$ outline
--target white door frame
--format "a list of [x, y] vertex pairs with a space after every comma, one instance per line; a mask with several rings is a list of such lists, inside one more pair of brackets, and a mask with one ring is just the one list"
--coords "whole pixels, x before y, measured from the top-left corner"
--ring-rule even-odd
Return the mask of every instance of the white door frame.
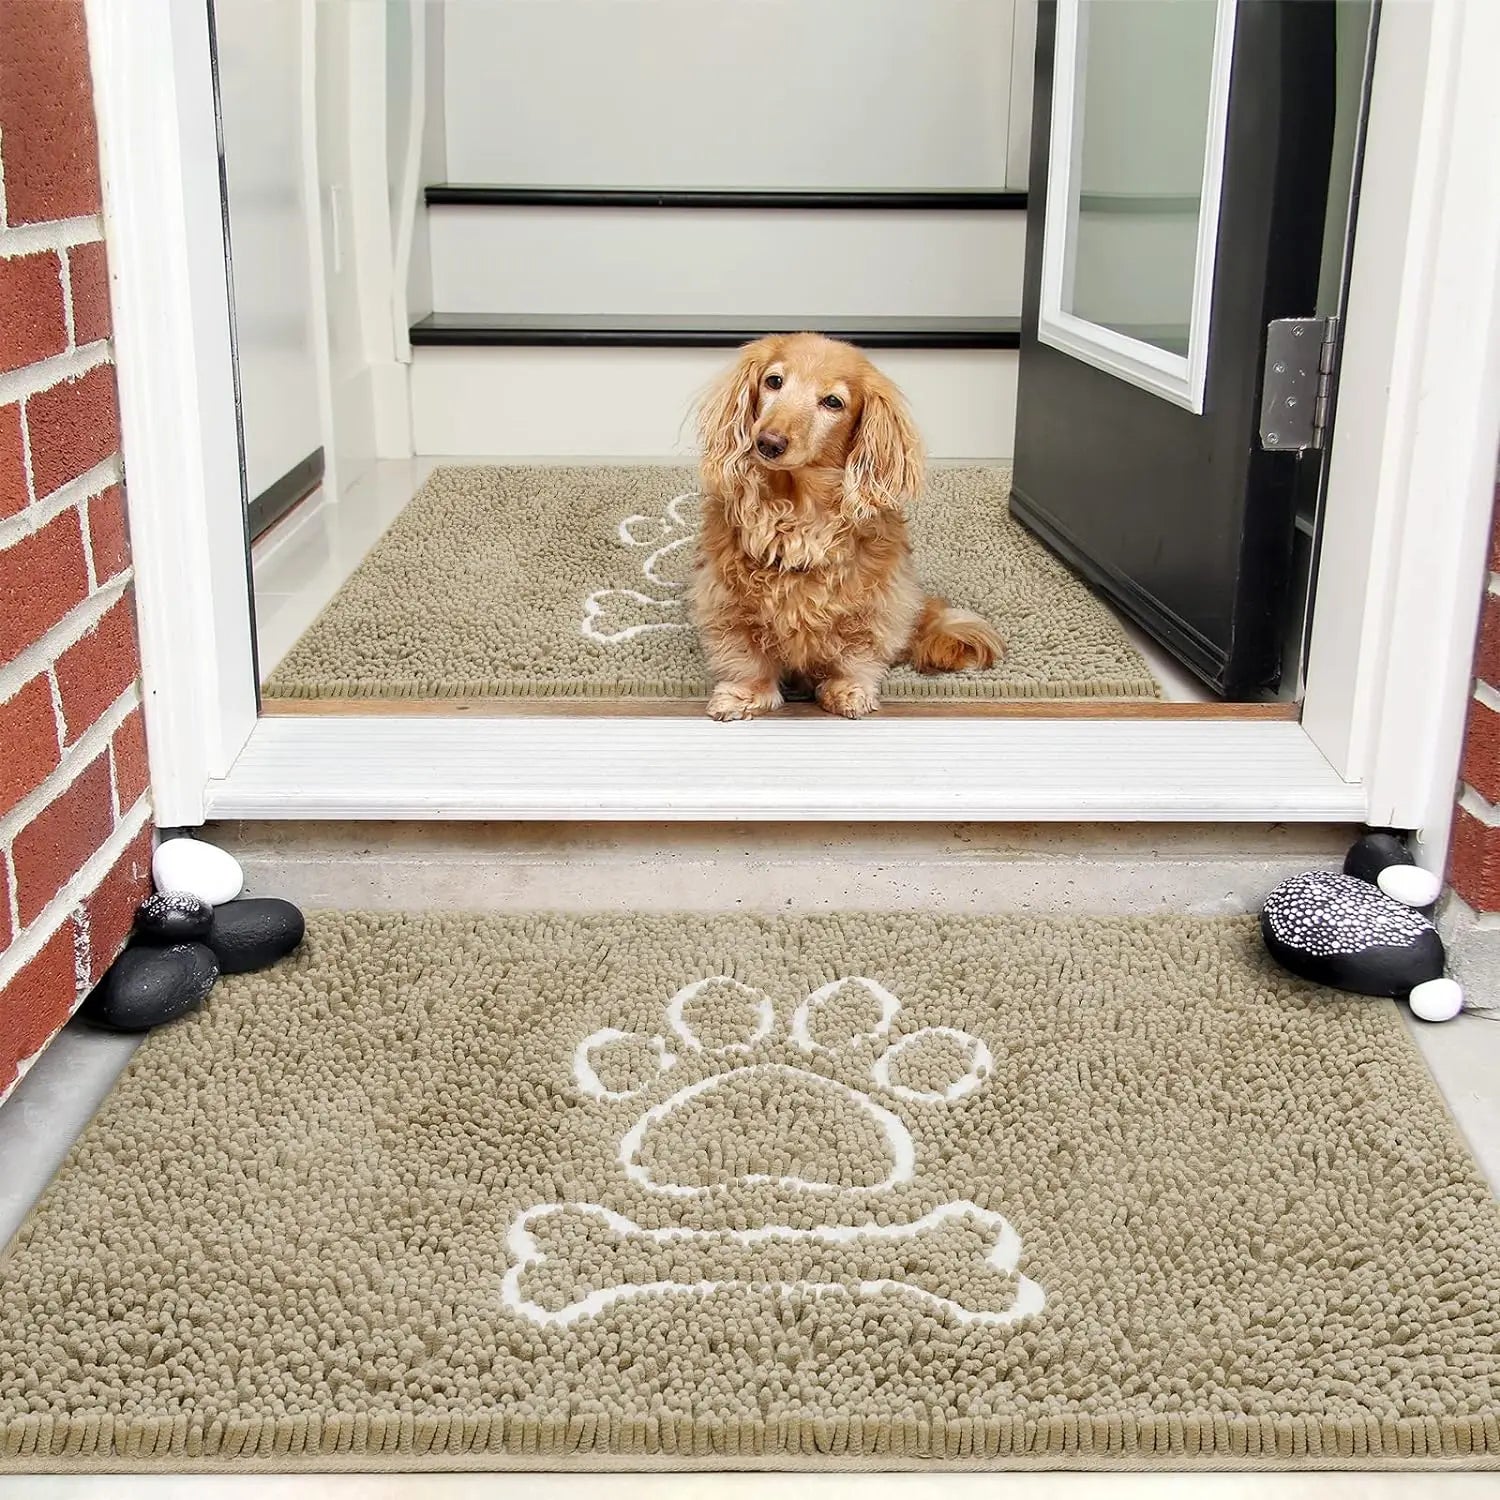
[[206, 0], [87, 0], [86, 16], [101, 152], [104, 212], [151, 776], [158, 827], [201, 822], [205, 784], [226, 775], [253, 730], [257, 711], [242, 474]]
[[1377, 43], [1375, 89], [1368, 133], [1307, 673], [1302, 725], [1334, 766], [1367, 784], [1370, 823], [1419, 829], [1424, 863], [1442, 869], [1455, 793], [1486, 559], [1500, 432], [1500, 97], [1483, 61], [1500, 55], [1500, 5], [1459, 0], [1384, 0]]
[[[861, 725], [776, 721], [713, 731], [678, 719], [641, 720], [625, 735], [579, 720], [408, 721], [399, 732], [332, 716], [254, 721], [242, 524], [228, 515], [237, 464], [217, 174], [208, 170], [213, 127], [203, 0], [88, 0], [112, 263], [133, 544], [136, 548], [153, 777], [163, 823], [254, 811], [264, 816], [723, 817], [1360, 818], [1423, 829], [1430, 861], [1440, 858], [1462, 726], [1500, 416], [1500, 201], [1490, 143], [1500, 138], [1500, 101], [1490, 60], [1500, 53], [1500, 8], [1457, 0], [1386, 0], [1376, 82], [1302, 725], [1013, 720]], [[818, 779], [827, 749], [844, 761], [856, 743], [865, 762], [854, 795], [841, 774]], [[702, 780], [686, 769], [720, 742], [739, 747]], [[941, 781], [920, 772], [940, 743], [957, 773]], [[549, 774], [565, 763], [574, 777], [595, 766], [587, 786]]]

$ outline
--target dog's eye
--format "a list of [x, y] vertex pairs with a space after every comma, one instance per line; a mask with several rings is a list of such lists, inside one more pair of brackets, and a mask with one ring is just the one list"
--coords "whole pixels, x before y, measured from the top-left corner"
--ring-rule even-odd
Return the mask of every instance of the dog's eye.
[[837, 394], [830, 394], [822, 398], [821, 405], [830, 410], [836, 412], [842, 410], [846, 404]]
[[766, 377], [764, 383], [767, 388], [773, 390], [778, 390], [782, 388], [784, 382], [782, 376], [778, 374], [771, 374]]

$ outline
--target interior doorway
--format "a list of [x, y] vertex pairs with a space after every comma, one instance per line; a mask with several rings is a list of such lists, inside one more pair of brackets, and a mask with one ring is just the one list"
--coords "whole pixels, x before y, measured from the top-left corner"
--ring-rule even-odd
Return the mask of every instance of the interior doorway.
[[[261, 429], [318, 426], [329, 474], [253, 551], [265, 710], [381, 713], [458, 700], [492, 711], [698, 712], [704, 690], [680, 600], [692, 521], [692, 402], [735, 345], [768, 329], [815, 327], [864, 345], [907, 391], [933, 456], [933, 482], [914, 519], [920, 559], [935, 587], [995, 618], [1012, 651], [988, 680], [896, 682], [896, 714], [1143, 713], [1163, 705], [1295, 714], [1298, 672], [1279, 670], [1303, 614], [1314, 539], [1246, 590], [1242, 608], [1278, 637], [1270, 666], [1219, 678], [1045, 525], [1038, 546], [1011, 500], [1027, 245], [1042, 234], [1052, 66], [1036, 45], [1038, 6], [946, 0], [921, 19], [923, 63], [911, 74], [915, 19], [900, 5], [863, 6], [852, 63], [835, 78], [768, 83], [735, 42], [746, 13], [663, 1], [642, 7], [473, 0], [371, 7], [215, 0], [223, 40], [253, 11], [258, 35], [218, 65], [249, 468]], [[1172, 170], [1213, 179], [1209, 115], [1224, 108], [1225, 42], [1245, 20], [1217, 0], [1126, 0], [1100, 8], [1123, 37], [1101, 50], [1129, 80], [1128, 53], [1170, 38], [1186, 52], [1174, 74], [1203, 120]], [[282, 207], [300, 195], [303, 231], [279, 243], [283, 257], [304, 247], [306, 297], [277, 327], [295, 330], [295, 378], [269, 382], [258, 338], [293, 274], [267, 275], [250, 200], [263, 165], [247, 147], [257, 113], [278, 96], [300, 125], [297, 163], [278, 152]], [[1285, 9], [1341, 16], [1335, 40], [1308, 31], [1307, 77], [1327, 81], [1303, 111], [1357, 123], [1366, 39], [1348, 19], [1368, 2], [1321, 3]], [[746, 144], [734, 99], [750, 111], [827, 121], [813, 133], [841, 150]], [[1127, 247], [1182, 227], [1138, 193], [1106, 226]], [[1351, 155], [1324, 169], [1316, 205], [1347, 205]], [[651, 110], [687, 110], [706, 124], [691, 133], [645, 127]], [[298, 408], [295, 423], [256, 412], [257, 387]], [[652, 67], [687, 80], [669, 105]], [[1097, 226], [1104, 191], [1088, 187], [1086, 224]], [[1057, 6], [1042, 4], [1042, 38], [1051, 40]]]

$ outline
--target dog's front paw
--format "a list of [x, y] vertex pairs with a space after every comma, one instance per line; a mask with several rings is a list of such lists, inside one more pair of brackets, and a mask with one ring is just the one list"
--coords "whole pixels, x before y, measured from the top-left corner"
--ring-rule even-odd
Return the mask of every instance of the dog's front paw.
[[716, 686], [709, 700], [707, 712], [710, 717], [721, 722], [749, 719], [765, 713], [773, 712], [782, 706], [783, 700], [780, 691], [774, 686], [768, 688], [754, 684], [726, 682]]
[[816, 694], [819, 705], [828, 713], [855, 719], [867, 716], [879, 709], [879, 696], [876, 690], [856, 681], [844, 679], [831, 679], [819, 684]]

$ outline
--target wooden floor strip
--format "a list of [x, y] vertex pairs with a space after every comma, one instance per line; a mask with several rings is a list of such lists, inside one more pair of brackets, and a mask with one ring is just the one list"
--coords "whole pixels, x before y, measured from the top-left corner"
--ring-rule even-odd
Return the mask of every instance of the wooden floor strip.
[[[265, 698], [260, 711], [270, 717], [409, 718], [427, 717], [502, 718], [530, 717], [619, 718], [698, 718], [704, 714], [705, 699], [512, 697], [439, 698]], [[1187, 702], [1141, 699], [1004, 700], [930, 699], [885, 701], [879, 715], [886, 719], [1188, 720], [1297, 721], [1301, 707], [1291, 702], [1251, 703]], [[782, 718], [822, 718], [822, 711], [810, 703], [792, 703], [779, 712]]]

